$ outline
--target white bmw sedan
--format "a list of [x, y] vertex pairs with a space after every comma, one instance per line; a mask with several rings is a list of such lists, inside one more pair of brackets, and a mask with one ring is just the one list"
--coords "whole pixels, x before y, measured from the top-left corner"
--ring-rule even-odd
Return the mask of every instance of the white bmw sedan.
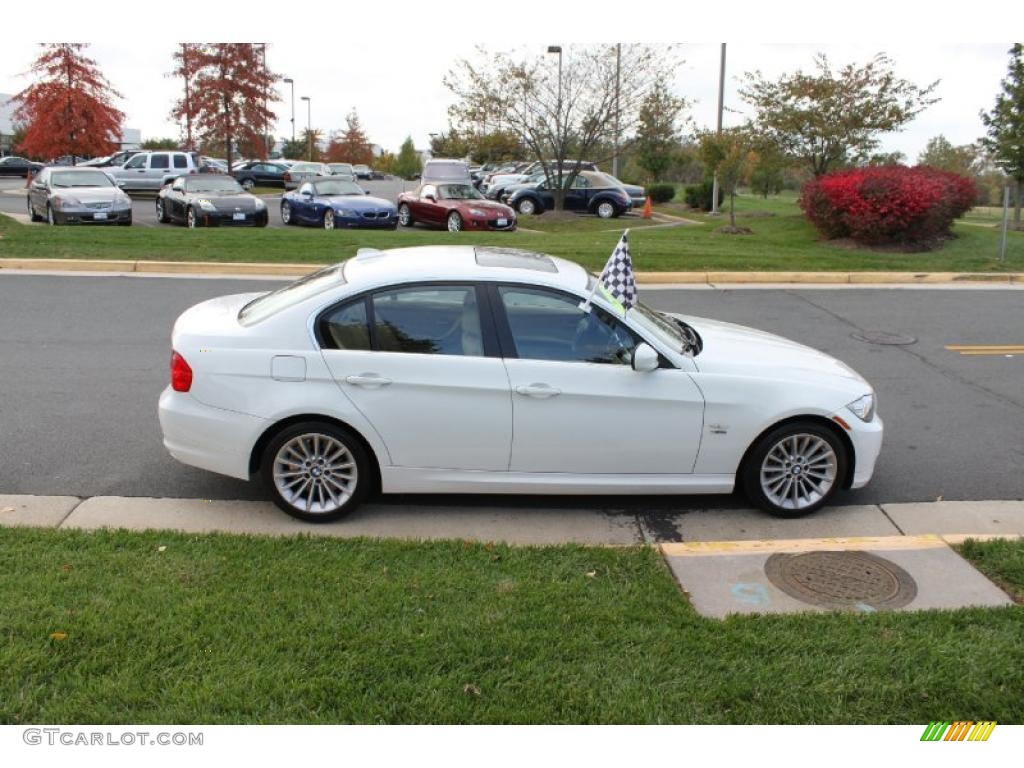
[[713, 320], [660, 313], [640, 304], [621, 315], [598, 294], [588, 309], [580, 308], [595, 281], [580, 265], [546, 255], [500, 248], [442, 246], [367, 251], [270, 293], [231, 295], [200, 303], [179, 316], [172, 335], [171, 382], [159, 399], [159, 415], [165, 445], [173, 457], [187, 464], [244, 480], [260, 476], [277, 505], [296, 518], [314, 522], [336, 519], [355, 508], [371, 491], [433, 493], [649, 494], [729, 493], [739, 484], [752, 502], [770, 513], [788, 517], [812, 513], [844, 488], [862, 488], [871, 478], [884, 433], [871, 386], [847, 365], [815, 350], [768, 333]]

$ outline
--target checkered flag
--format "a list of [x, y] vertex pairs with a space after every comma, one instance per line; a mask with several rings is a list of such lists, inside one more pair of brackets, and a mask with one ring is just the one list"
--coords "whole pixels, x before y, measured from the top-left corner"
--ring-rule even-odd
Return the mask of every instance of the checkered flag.
[[[623, 314], [637, 304], [637, 289], [629, 247], [628, 236], [629, 230], [625, 230], [605, 266], [595, 287], [595, 292], [599, 287], [602, 294], [608, 301], [616, 306]], [[593, 297], [593, 293], [582, 306], [589, 310], [590, 301]]]

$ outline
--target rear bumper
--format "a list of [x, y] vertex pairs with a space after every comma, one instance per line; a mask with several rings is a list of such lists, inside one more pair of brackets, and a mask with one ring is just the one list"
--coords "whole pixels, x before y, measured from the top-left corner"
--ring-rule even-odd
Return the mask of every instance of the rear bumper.
[[[72, 211], [53, 211], [54, 218], [57, 223], [66, 225], [85, 224], [89, 225], [120, 224], [130, 223], [132, 219], [132, 211], [130, 208], [122, 211], [94, 211], [90, 210]], [[106, 218], [96, 219], [97, 213], [106, 214]]]
[[168, 386], [159, 397], [158, 414], [165, 447], [173, 458], [185, 464], [213, 472], [245, 480], [250, 479], [249, 462], [252, 448], [268, 424], [265, 419], [204, 405], [188, 393], [176, 392]]
[[865, 423], [854, 417], [850, 418], [849, 414], [840, 415], [852, 428], [846, 432], [853, 443], [855, 455], [855, 464], [854, 475], [850, 488], [857, 489], [866, 486], [872, 477], [878, 456], [882, 447], [884, 428], [881, 418], [876, 415], [872, 421]]

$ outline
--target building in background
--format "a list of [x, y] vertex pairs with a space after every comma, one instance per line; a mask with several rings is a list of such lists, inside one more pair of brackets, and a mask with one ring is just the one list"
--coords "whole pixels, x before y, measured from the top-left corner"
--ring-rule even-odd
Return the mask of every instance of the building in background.
[[[14, 153], [12, 139], [14, 131], [13, 116], [16, 106], [12, 101], [13, 96], [9, 94], [0, 94], [0, 156], [5, 156]], [[142, 141], [140, 129], [124, 128], [119, 143], [119, 149], [138, 149]]]

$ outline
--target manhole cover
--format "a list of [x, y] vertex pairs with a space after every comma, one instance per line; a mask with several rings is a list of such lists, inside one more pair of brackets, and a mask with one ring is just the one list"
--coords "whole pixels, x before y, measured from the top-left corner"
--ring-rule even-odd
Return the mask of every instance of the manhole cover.
[[851, 334], [853, 339], [867, 343], [881, 345], [910, 345], [917, 342], [917, 338], [907, 334], [881, 331], [859, 331]]
[[766, 576], [772, 584], [795, 599], [813, 605], [832, 608], [892, 609], [906, 606], [917, 596], [917, 586], [913, 578], [899, 566], [880, 557], [861, 551], [815, 551], [797, 554], [776, 553], [770, 556], [765, 565]]

